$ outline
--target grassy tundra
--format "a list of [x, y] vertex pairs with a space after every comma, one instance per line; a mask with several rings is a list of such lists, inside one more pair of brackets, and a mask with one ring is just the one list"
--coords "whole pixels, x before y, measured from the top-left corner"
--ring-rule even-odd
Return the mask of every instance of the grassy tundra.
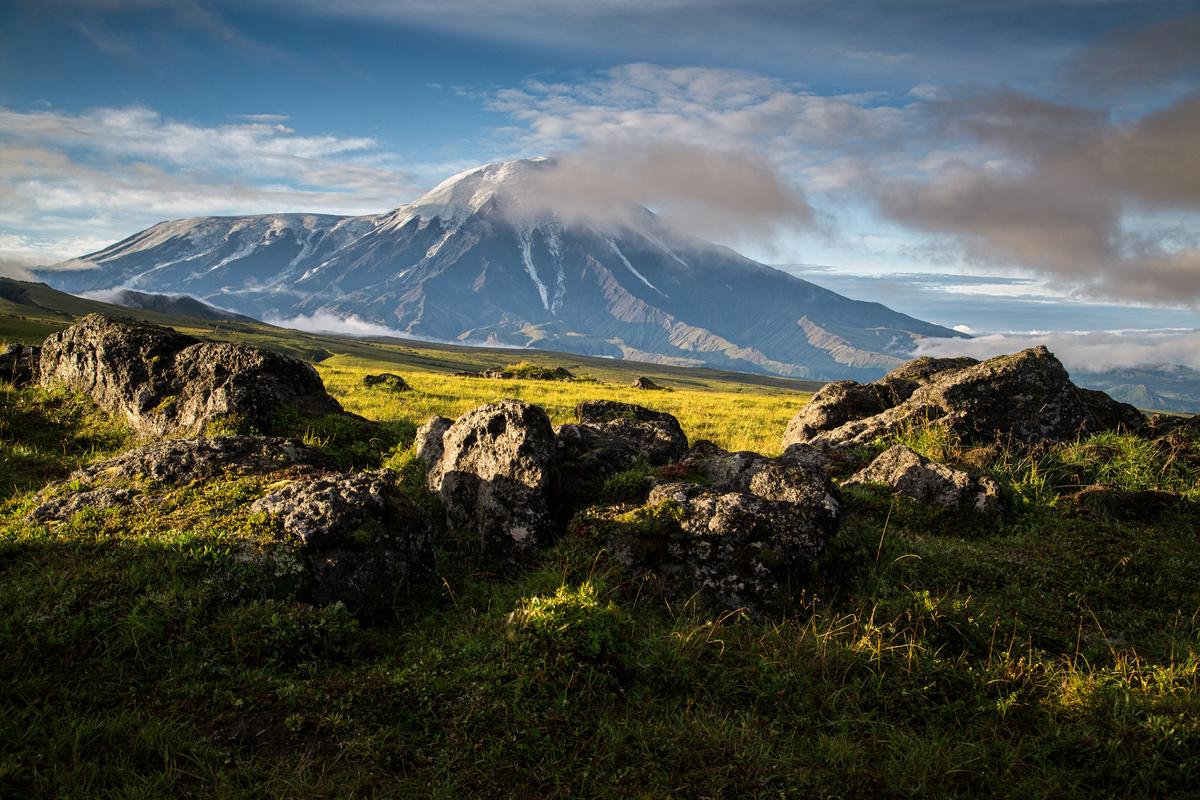
[[[280, 592], [238, 557], [241, 548], [272, 536], [269, 521], [245, 510], [270, 479], [227, 478], [166, 491], [158, 505], [87, 511], [54, 528], [24, 522], [37, 489], [77, 465], [132, 446], [128, 432], [75, 394], [0, 386], [0, 797], [958, 797], [1196, 797], [1200, 788], [1200, 441], [1184, 436], [1152, 442], [1112, 433], [1030, 453], [966, 450], [936, 429], [911, 430], [901, 438], [927, 454], [970, 463], [1004, 483], [1008, 511], [998, 520], [923, 508], [869, 489], [845, 490], [849, 513], [792, 614], [767, 620], [711, 611], [695, 600], [668, 604], [611, 567], [586, 513], [534, 571], [503, 581], [448, 543], [438, 555], [445, 579], [440, 598], [399, 609], [393, 622], [364, 626], [338, 605], [318, 610]], [[507, 381], [451, 377], [460, 356], [436, 350], [409, 353], [406, 367], [357, 345], [318, 364], [327, 385], [348, 409], [384, 423], [374, 434], [321, 419], [299, 424], [295, 432], [356, 466], [390, 465], [417, 491], [421, 472], [408, 449], [414, 426], [433, 413], [451, 416], [487, 400], [511, 395], [544, 405], [558, 423], [583, 396], [635, 401], [675, 413], [690, 437], [772, 452], [803, 392], [653, 372], [672, 392], [626, 390], [632, 376], [561, 362], [597, 382]], [[1157, 488], [1188, 498], [1165, 511], [1143, 515], [1135, 508], [1081, 508], [1070, 497], [1094, 482], [1129, 490]], [[414, 391], [393, 394], [360, 386], [363, 374], [400, 372]]]

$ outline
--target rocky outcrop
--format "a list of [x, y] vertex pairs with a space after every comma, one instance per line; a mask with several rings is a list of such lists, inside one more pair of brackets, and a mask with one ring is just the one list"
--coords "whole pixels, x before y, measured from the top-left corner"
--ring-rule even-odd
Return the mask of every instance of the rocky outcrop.
[[45, 340], [39, 366], [40, 381], [45, 385], [60, 383], [92, 396], [99, 405], [125, 416], [138, 433], [150, 435], [193, 435], [202, 433], [210, 422], [232, 418], [259, 430], [270, 431], [279, 413], [324, 414], [341, 412], [338, 402], [327, 394], [319, 376], [309, 364], [287, 356], [245, 345], [201, 341], [170, 329], [143, 323], [115, 320], [99, 315], [91, 315]]
[[687, 438], [676, 418], [670, 414], [656, 411], [637, 405], [605, 400], [579, 402], [575, 410], [578, 426], [605, 437], [624, 440], [633, 444], [650, 464], [663, 464], [679, 458], [686, 452], [688, 445]]
[[41, 348], [37, 346], [30, 346], [13, 343], [6, 346], [0, 353], [0, 380], [6, 381], [14, 385], [21, 386], [32, 382], [37, 375]]
[[[218, 436], [160, 440], [78, 469], [65, 481], [50, 485], [43, 493], [44, 501], [30, 512], [29, 519], [41, 522], [66, 520], [85, 507], [106, 508], [130, 503], [142, 491], [131, 487], [170, 487], [223, 476], [267, 474], [290, 468], [323, 469], [332, 466], [324, 455], [296, 440], [277, 437]], [[69, 486], [90, 488], [66, 490]]]
[[728, 453], [707, 443], [693, 451], [680, 467], [695, 472], [705, 483], [676, 481], [655, 485], [640, 515], [654, 520], [653, 526], [640, 523], [615, 526], [608, 543], [613, 559], [636, 572], [654, 571], [671, 591], [687, 596], [699, 592], [720, 605], [759, 612], [786, 605], [840, 520], [842, 510], [834, 488], [819, 464], [819, 455], [799, 447], [776, 459], [752, 453]]
[[649, 378], [644, 376], [640, 376], [635, 379], [631, 385], [631, 388], [642, 390], [658, 391], [667, 389], [666, 387], [659, 385]]
[[64, 521], [87, 509], [101, 510], [130, 504], [141, 494], [138, 490], [127, 488], [104, 487], [99, 489], [71, 492], [50, 497], [31, 510], [27, 516], [28, 521], [42, 523]]
[[[481, 550], [499, 565], [529, 561], [553, 539], [554, 528], [550, 505], [557, 456], [554, 432], [543, 409], [513, 399], [481, 406], [463, 415], [446, 429], [440, 440], [441, 456], [428, 471], [429, 487], [438, 494], [444, 505], [449, 528], [469, 532], [477, 537]], [[424, 451], [431, 462], [437, 446], [435, 432], [441, 424], [434, 421], [426, 425]]]
[[295, 439], [232, 435], [161, 440], [132, 449], [115, 457], [79, 469], [71, 475], [70, 481], [89, 483], [97, 480], [143, 482], [172, 486], [219, 476], [265, 474], [296, 466], [323, 468], [331, 466], [327, 456]]
[[[825, 387], [814, 397], [812, 409], [802, 409], [790, 423], [784, 438], [784, 446], [800, 442], [837, 447], [862, 445], [910, 426], [937, 422], [966, 444], [987, 443], [1002, 438], [1021, 443], [1066, 441], [1080, 434], [1119, 428], [1136, 429], [1145, 419], [1134, 407], [1113, 400], [1103, 393], [1079, 388], [1072, 383], [1063, 365], [1043, 346], [972, 364], [962, 359], [917, 360], [894, 371], [876, 384], [861, 385], [843, 381], [840, 386]], [[876, 401], [883, 410], [874, 411]]]
[[391, 373], [381, 373], [379, 374], [369, 374], [363, 377], [362, 382], [363, 387], [368, 388], [374, 388], [391, 392], [406, 392], [411, 390], [410, 386], [401, 376]]
[[319, 477], [296, 481], [257, 500], [250, 510], [266, 513], [278, 521], [285, 536], [284, 546], [296, 545], [298, 556], [307, 564], [307, 591], [312, 601], [322, 606], [340, 601], [357, 613], [370, 615], [388, 612], [407, 597], [427, 595], [435, 583], [432, 525], [426, 514], [396, 489], [394, 474], [386, 470], [345, 476]]
[[886, 485], [896, 492], [922, 503], [948, 508], [973, 509], [987, 514], [1001, 511], [1002, 501], [999, 484], [992, 478], [985, 476], [973, 476], [962, 470], [929, 460], [905, 445], [897, 445], [880, 454], [872, 463], [845, 482], [844, 486], [871, 484]]
[[439, 491], [440, 484], [440, 464], [444, 450], [443, 441], [446, 431], [453, 425], [454, 421], [442, 416], [435, 416], [430, 419], [416, 431], [414, 445], [415, 454], [425, 467], [429, 489], [435, 493]]

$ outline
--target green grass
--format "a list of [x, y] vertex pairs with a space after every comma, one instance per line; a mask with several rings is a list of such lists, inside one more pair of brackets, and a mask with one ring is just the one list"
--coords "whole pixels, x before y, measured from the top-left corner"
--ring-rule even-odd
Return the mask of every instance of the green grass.
[[[1056, 498], [1082, 480], [1196, 491], [1195, 441], [1147, 444], [1128, 436], [1101, 435], [1024, 457], [996, 450], [987, 465], [1020, 503], [998, 522], [928, 511], [867, 490], [846, 493], [849, 514], [791, 615], [759, 620], [706, 608], [697, 598], [666, 600], [609, 564], [597, 527], [577, 524], [532, 572], [503, 580], [449, 542], [439, 554], [444, 580], [440, 598], [401, 610], [395, 621], [366, 628], [339, 606], [317, 610], [296, 600], [290, 564], [245, 555], [274, 552], [271, 522], [246, 510], [272, 478], [229, 478], [162, 492], [157, 504], [88, 512], [52, 529], [22, 521], [35, 496], [25, 488], [130, 443], [119, 428], [75, 396], [3, 387], [5, 405], [42, 424], [9, 425], [5, 443], [39, 441], [39, 478], [19, 483], [0, 515], [0, 795], [82, 797], [630, 797], [1189, 796], [1200, 783], [1200, 586], [1195, 579], [1200, 515], [1188, 504], [1151, 523], [1062, 514]], [[418, 495], [422, 479], [404, 433], [418, 420], [510, 394], [545, 403], [558, 420], [584, 395], [650, 400], [724, 443], [768, 443], [783, 431], [744, 433], [735, 414], [710, 418], [728, 398], [642, 396], [608, 385], [486, 381], [406, 373], [416, 390], [394, 399], [352, 389], [367, 366], [336, 358], [321, 371], [351, 410], [387, 421], [399, 442], [384, 459]], [[364, 429], [310, 434], [351, 450]], [[646, 477], [637, 466], [605, 487], [619, 493]], [[907, 440], [949, 448], [936, 432], [912, 431]], [[369, 454], [385, 448], [357, 442]]]
[[[276, 477], [232, 477], [152, 492], [153, 502], [83, 513], [50, 527], [24, 521], [40, 487], [84, 464], [135, 444], [127, 429], [75, 394], [0, 386], [0, 797], [564, 797], [1181, 797], [1200, 796], [1200, 442], [1181, 434], [1154, 442], [1112, 433], [1036, 450], [964, 447], [936, 427], [917, 426], [858, 454], [864, 458], [896, 441], [994, 475], [1004, 488], [1008, 509], [1000, 519], [926, 508], [866, 488], [845, 490], [846, 517], [790, 614], [763, 619], [707, 608], [699, 598], [664, 598], [653, 580], [631, 579], [606, 558], [603, 515], [581, 516], [535, 569], [504, 579], [450, 538], [440, 545], [440, 596], [399, 609], [393, 621], [365, 626], [339, 605], [318, 610], [296, 599], [296, 572], [271, 520], [247, 510]], [[709, 438], [726, 448], [777, 452], [786, 421], [808, 397], [803, 383], [531, 353], [534, 364], [565, 367], [596, 382], [502, 381], [449, 375], [512, 362], [511, 351], [342, 340], [255, 326], [208, 327], [197, 322], [176, 326], [295, 352], [332, 352], [316, 366], [344, 407], [377, 423], [281, 417], [277, 427], [326, 450], [346, 467], [390, 466], [409, 495], [434, 507], [409, 444], [416, 426], [433, 414], [454, 416], [480, 403], [511, 396], [542, 404], [556, 423], [569, 421], [579, 400], [608, 397], [675, 413], [691, 439]], [[1123, 491], [1161, 490], [1185, 500], [1146, 519], [1070, 506], [1069, 495], [1095, 483]], [[613, 502], [638, 496], [653, 470], [637, 465], [596, 487]], [[394, 394], [361, 389], [363, 374], [400, 372], [414, 391]], [[615, 523], [651, 527], [666, 523], [672, 509], [624, 509]], [[668, 394], [625, 388], [636, 373], [672, 387]], [[0, 316], [32, 339], [32, 322]]]

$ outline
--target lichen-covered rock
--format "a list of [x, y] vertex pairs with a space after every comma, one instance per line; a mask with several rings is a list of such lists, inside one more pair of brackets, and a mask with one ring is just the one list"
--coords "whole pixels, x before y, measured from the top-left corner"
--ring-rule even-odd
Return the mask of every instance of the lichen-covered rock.
[[392, 392], [406, 392], [412, 389], [402, 376], [391, 373], [381, 373], [379, 374], [369, 374], [363, 377], [362, 384], [365, 388], [376, 388]]
[[92, 396], [99, 405], [125, 416], [138, 433], [150, 435], [193, 435], [202, 433], [209, 422], [232, 417], [261, 430], [271, 430], [278, 413], [324, 414], [341, 412], [340, 404], [326, 393], [322, 381], [311, 365], [287, 356], [246, 345], [202, 341], [167, 328], [131, 321], [118, 321], [99, 315], [88, 315], [72, 326], [46, 339], [38, 366], [41, 384], [61, 383]]
[[725, 453], [708, 445], [695, 454], [691, 466], [712, 470], [703, 477], [718, 479], [704, 484], [678, 481], [660, 484], [652, 488], [646, 506], [637, 513], [655, 520], [655, 525], [631, 524], [614, 526], [608, 542], [613, 559], [634, 571], [656, 573], [669, 591], [689, 597], [697, 591], [720, 605], [760, 612], [787, 605], [828, 538], [836, 531], [842, 512], [835, 490], [819, 464], [802, 448], [780, 458], [768, 458], [752, 453]]
[[844, 485], [881, 484], [891, 487], [895, 492], [913, 498], [919, 502], [947, 508], [971, 508], [984, 513], [999, 512], [1002, 507], [1000, 488], [995, 480], [986, 476], [973, 476], [962, 470], [930, 460], [904, 445], [896, 445], [880, 454], [871, 464], [851, 477]]
[[396, 489], [396, 476], [387, 470], [343, 476], [316, 477], [293, 482], [255, 501], [250, 510], [266, 513], [278, 520], [286, 537], [283, 545], [294, 544], [309, 567], [308, 594], [314, 603], [325, 605], [340, 601], [353, 611], [364, 614], [385, 613], [406, 598], [428, 594], [434, 585], [435, 576], [431, 522], [425, 512]]
[[477, 535], [481, 550], [500, 564], [512, 564], [529, 560], [553, 539], [554, 527], [549, 505], [557, 456], [554, 432], [544, 410], [513, 399], [481, 406], [459, 417], [441, 436], [442, 458], [430, 472], [430, 485], [445, 505], [448, 527]]
[[761, 479], [777, 485], [786, 475], [807, 483], [813, 471], [820, 476], [816, 483], [823, 483], [827, 459], [820, 450], [804, 444], [790, 446], [781, 456], [772, 458], [750, 451], [728, 452], [705, 440], [696, 442], [679, 464], [679, 471], [703, 479], [706, 485], [732, 491], [750, 492], [752, 484], [759, 473], [769, 468], [774, 478]]
[[42, 523], [67, 520], [85, 509], [95, 509], [100, 510], [129, 504], [140, 494], [136, 489], [105, 487], [99, 489], [70, 492], [51, 497], [34, 508], [27, 516], [30, 521]]
[[[42, 490], [43, 502], [30, 512], [29, 519], [39, 521], [64, 520], [86, 507], [106, 508], [129, 504], [140, 492], [130, 487], [173, 487], [197, 481], [227, 476], [267, 474], [290, 468], [323, 469], [332, 466], [326, 456], [296, 440], [277, 437], [217, 436], [159, 440], [75, 470], [67, 480], [54, 483]], [[84, 487], [75, 491], [67, 487]]]
[[[789, 427], [783, 443], [805, 442], [824, 447], [858, 446], [914, 425], [936, 422], [967, 444], [985, 444], [1000, 438], [1027, 444], [1069, 440], [1081, 434], [1117, 428], [1137, 429], [1145, 419], [1134, 407], [1114, 401], [1102, 393], [1081, 389], [1072, 383], [1063, 365], [1043, 346], [969, 365], [899, 374], [887, 388], [871, 383], [871, 391], [886, 405], [890, 391], [900, 398], [905, 392], [894, 389], [905, 381], [927, 380], [904, 399], [871, 416], [860, 416], [862, 403], [847, 400], [844, 410], [830, 396], [825, 406], [808, 414], [802, 409]], [[862, 393], [855, 389], [850, 394], [857, 397]], [[816, 421], [819, 413], [826, 422]]]
[[41, 348], [37, 346], [30, 346], [13, 343], [0, 350], [0, 379], [18, 386], [25, 385], [33, 381], [38, 373], [38, 368]]
[[979, 363], [973, 358], [943, 358], [921, 357], [905, 363], [874, 383], [863, 384], [850, 380], [835, 381], [820, 388], [804, 407], [790, 420], [783, 439], [784, 446], [808, 441], [821, 432], [835, 429], [848, 422], [869, 418], [908, 400], [920, 387]]
[[579, 423], [561, 425], [557, 432], [557, 444], [560, 464], [556, 505], [562, 517], [568, 517], [573, 510], [593, 499], [599, 486], [606, 479], [640, 463], [661, 466], [675, 460], [687, 450], [687, 440], [678, 422], [672, 415], [635, 405], [608, 401], [588, 401], [577, 406], [576, 412]]
[[644, 459], [655, 465], [665, 464], [682, 457], [688, 448], [687, 438], [676, 418], [670, 414], [656, 411], [637, 405], [605, 400], [594, 400], [579, 403], [575, 409], [578, 425], [606, 437], [623, 439], [633, 444]]
[[227, 475], [265, 474], [299, 465], [320, 468], [330, 467], [327, 456], [295, 439], [233, 435], [161, 440], [132, 449], [114, 457], [84, 467], [72, 473], [69, 481], [91, 483], [99, 480], [152, 483], [171, 486]]
[[444, 450], [443, 445], [443, 439], [446, 432], [453, 424], [453, 420], [439, 415], [431, 418], [415, 432], [414, 450], [417, 457], [426, 468], [427, 481], [431, 491], [436, 493], [440, 485], [440, 464]]

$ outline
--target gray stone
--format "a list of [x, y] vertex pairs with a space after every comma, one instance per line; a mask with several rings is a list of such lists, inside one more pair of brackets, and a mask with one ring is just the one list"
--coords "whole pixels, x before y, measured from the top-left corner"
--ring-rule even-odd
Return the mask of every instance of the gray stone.
[[312, 365], [287, 356], [246, 345], [202, 341], [167, 328], [131, 321], [119, 321], [93, 314], [44, 341], [38, 372], [43, 385], [59, 383], [90, 395], [99, 405], [125, 416], [137, 432], [151, 436], [201, 434], [209, 422], [232, 417], [265, 431], [271, 429], [279, 412], [294, 411], [304, 414], [340, 413], [341, 407], [327, 392]]
[[85, 509], [105, 509], [130, 504], [140, 493], [134, 489], [105, 487], [99, 489], [65, 493], [51, 498], [36, 506], [26, 517], [31, 521], [42, 523], [67, 520]]
[[[909, 369], [902, 367], [878, 383], [844, 392], [846, 400], [839, 400], [832, 389], [819, 408], [807, 413], [803, 408], [791, 422], [784, 439], [785, 446], [804, 441], [821, 447], [845, 447], [862, 445], [912, 426], [936, 422], [967, 444], [988, 444], [999, 438], [1025, 444], [1064, 441], [1086, 433], [1120, 428], [1137, 429], [1145, 417], [1133, 407], [1113, 400], [1103, 393], [1082, 389], [1072, 384], [1063, 365], [1043, 346], [969, 365], [928, 363]], [[886, 408], [868, 416], [863, 395], [873, 394]], [[906, 398], [906, 391], [918, 384]]]
[[688, 448], [687, 438], [676, 418], [670, 414], [656, 411], [637, 405], [605, 400], [579, 402], [575, 411], [579, 426], [605, 437], [622, 439], [632, 443], [640, 455], [651, 464], [659, 465], [671, 462], [683, 456]]
[[427, 481], [431, 491], [436, 493], [440, 486], [440, 465], [444, 450], [443, 441], [445, 433], [453, 424], [453, 420], [440, 416], [434, 416], [417, 430], [414, 442], [414, 448], [416, 456], [424, 465], [426, 469]]
[[[332, 465], [324, 455], [296, 440], [277, 437], [217, 436], [159, 440], [75, 470], [67, 480], [54, 483], [42, 490], [43, 502], [29, 513], [29, 519], [37, 521], [64, 520], [86, 507], [106, 508], [129, 504], [141, 492], [128, 487], [132, 484], [170, 487], [223, 476], [267, 474], [290, 468], [321, 469]], [[69, 486], [88, 487], [73, 492]]]
[[986, 513], [997, 513], [1002, 507], [1000, 488], [995, 480], [987, 476], [973, 476], [962, 470], [930, 460], [904, 445], [897, 445], [880, 454], [872, 463], [846, 481], [845, 485], [882, 484], [890, 487], [896, 492], [923, 503], [949, 508], [971, 508]]
[[330, 461], [323, 454], [295, 439], [235, 435], [161, 440], [129, 450], [117, 456], [81, 468], [73, 473], [68, 480], [88, 484], [99, 480], [129, 482], [148, 481], [157, 484], [172, 486], [225, 475], [265, 474], [296, 466], [323, 468], [330, 466]]
[[442, 435], [442, 457], [430, 474], [430, 485], [443, 501], [450, 529], [468, 531], [477, 537], [481, 550], [500, 566], [530, 560], [553, 539], [554, 527], [549, 505], [553, 485], [556, 454], [554, 432], [543, 409], [515, 400], [507, 400], [482, 406], [459, 417]]
[[33, 381], [37, 375], [41, 348], [37, 346], [30, 346], [13, 343], [0, 350], [0, 379], [18, 386], [25, 385]]
[[692, 467], [705, 467], [716, 480], [708, 484], [672, 482], [654, 486], [642, 513], [655, 515], [659, 523], [650, 529], [640, 525], [618, 525], [607, 543], [615, 560], [634, 571], [653, 571], [671, 591], [686, 596], [698, 591], [714, 602], [729, 608], [745, 608], [756, 613], [787, 606], [819, 553], [840, 522], [841, 507], [829, 478], [804, 450], [793, 451], [790, 457], [768, 458], [752, 453], [725, 453], [707, 443], [693, 454]]
[[296, 481], [257, 500], [250, 509], [277, 518], [285, 536], [284, 546], [294, 544], [309, 570], [308, 593], [311, 600], [321, 606], [340, 601], [355, 612], [368, 615], [387, 613], [395, 604], [410, 597], [430, 594], [434, 586], [435, 574], [431, 524], [426, 514], [396, 489], [396, 476], [387, 470], [343, 476], [317, 477]]

